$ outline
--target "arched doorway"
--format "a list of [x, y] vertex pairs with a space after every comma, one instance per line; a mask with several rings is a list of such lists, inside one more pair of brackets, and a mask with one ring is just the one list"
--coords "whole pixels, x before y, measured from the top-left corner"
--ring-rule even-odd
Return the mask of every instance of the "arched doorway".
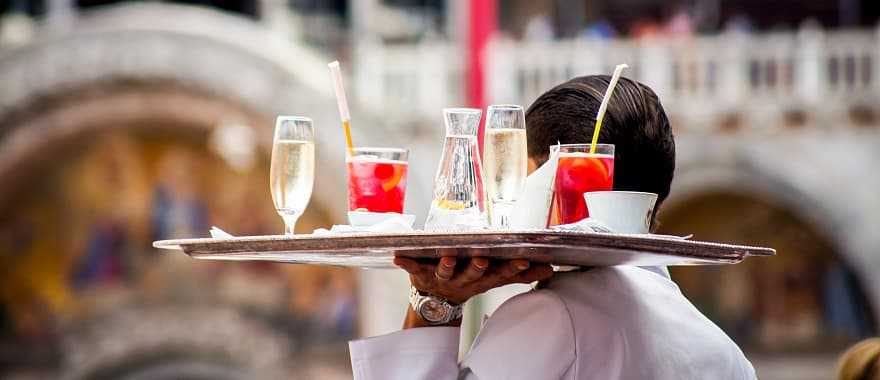
[[[214, 141], [229, 128], [245, 128], [255, 135], [270, 128], [270, 121], [240, 105], [194, 90], [160, 82], [101, 84], [35, 102], [7, 121], [30, 128], [61, 119], [63, 124], [29, 146], [18, 145], [22, 160], [7, 172], [8, 183], [0, 199], [0, 213], [14, 217], [0, 220], [0, 257], [2, 261], [2, 346], [18, 348], [8, 356], [19, 366], [92, 376], [167, 372], [169, 378], [190, 373], [192, 367], [203, 368], [205, 376], [235, 367], [245, 378], [249, 371], [286, 371], [292, 347], [344, 341], [354, 335], [354, 277], [350, 271], [261, 264], [227, 265], [194, 261], [179, 255], [162, 254], [150, 248], [152, 239], [204, 236], [211, 223], [224, 227], [236, 235], [277, 234], [281, 227], [267, 190], [268, 154], [265, 145], [253, 141], [252, 163], [237, 163]], [[246, 315], [220, 320], [214, 328], [264, 337], [251, 341], [276, 360], [267, 362], [240, 351], [228, 352], [221, 340], [198, 343], [197, 328], [190, 334], [168, 334], [166, 343], [153, 341], [164, 333], [157, 326], [200, 324], [202, 317], [194, 309]], [[332, 222], [319, 204], [311, 206], [299, 227], [306, 231]], [[129, 331], [133, 309], [151, 331], [141, 335]], [[108, 352], [101, 342], [112, 342], [116, 348]], [[182, 352], [180, 346], [199, 344]]]
[[678, 199], [663, 211], [661, 233], [682, 235], [693, 234], [695, 239], [775, 247], [778, 252], [778, 256], [764, 260], [749, 260], [733, 266], [670, 268], [673, 278], [692, 302], [736, 341], [753, 361], [761, 377], [778, 378], [786, 370], [788, 361], [801, 361], [801, 369], [811, 366], [803, 364], [805, 357], [816, 366], [816, 372], [810, 375], [820, 379], [830, 377], [837, 356], [844, 348], [860, 339], [877, 333], [877, 323], [864, 287], [843, 255], [826, 233], [817, 229], [795, 211], [756, 194], [734, 193], [717, 189], [712, 191], [692, 194], [686, 199]]
[[[0, 56], [0, 176], [5, 182], [0, 188], [0, 336], [2, 374], [42, 377], [101, 378], [134, 375], [156, 378], [217, 378], [218, 372], [234, 378], [309, 376], [311, 368], [324, 366], [345, 371], [348, 361], [345, 342], [354, 335], [356, 296], [352, 271], [266, 264], [226, 264], [196, 261], [177, 254], [163, 254], [149, 247], [151, 240], [179, 236], [205, 236], [207, 227], [215, 224], [234, 234], [274, 234], [282, 230], [268, 192], [268, 151], [275, 114], [307, 113], [321, 125], [336, 114], [332, 98], [315, 90], [298, 68], [283, 65], [279, 55], [258, 54], [243, 47], [243, 40], [267, 42], [265, 32], [254, 23], [214, 12], [161, 6], [118, 7], [86, 18], [71, 31]], [[315, 195], [298, 229], [306, 231], [338, 221], [344, 175], [318, 178]], [[340, 156], [319, 153], [319, 170], [343, 172]], [[210, 38], [219, 29], [233, 34], [239, 43]], [[329, 130], [318, 142], [319, 146], [334, 137]]]

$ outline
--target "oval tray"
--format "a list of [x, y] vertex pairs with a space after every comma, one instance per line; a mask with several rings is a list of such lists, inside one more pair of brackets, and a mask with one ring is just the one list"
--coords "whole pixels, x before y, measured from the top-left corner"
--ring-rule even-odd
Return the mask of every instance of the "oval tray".
[[633, 235], [540, 230], [533, 231], [424, 232], [420, 231], [401, 233], [356, 233], [340, 235], [283, 235], [222, 238], [163, 240], [152, 243], [155, 248], [180, 250], [194, 258], [221, 260], [255, 260], [287, 263], [363, 267], [393, 267], [392, 260], [395, 255], [418, 258], [435, 258], [440, 256], [437, 248], [477, 248], [482, 250], [458, 249], [457, 256], [480, 256], [502, 259], [521, 258], [558, 265], [595, 266], [633, 265], [640, 266], [736, 264], [749, 256], [775, 256], [775, 249], [686, 240], [662, 235]]

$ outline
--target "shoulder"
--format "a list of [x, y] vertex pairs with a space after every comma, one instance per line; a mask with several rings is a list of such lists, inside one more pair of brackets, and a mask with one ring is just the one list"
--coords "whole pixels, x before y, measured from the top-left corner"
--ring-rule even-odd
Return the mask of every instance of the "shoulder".
[[516, 296], [503, 303], [486, 322], [477, 337], [463, 364], [471, 369], [480, 379], [483, 374], [487, 378], [561, 378], [569, 369], [575, 361], [575, 341], [571, 316], [559, 296], [548, 290], [534, 290]]
[[[577, 324], [574, 326], [581, 356], [590, 358], [581, 368], [582, 372], [616, 371], [631, 374], [625, 378], [700, 378], [701, 374], [744, 374], [734, 378], [753, 378], [753, 369], [737, 345], [719, 328], [696, 308], [682, 293], [672, 280], [659, 272], [637, 267], [609, 267], [580, 272], [566, 273], [556, 278], [548, 285], [566, 304]], [[643, 366], [630, 367], [626, 363], [637, 357]], [[708, 379], [718, 376], [703, 376]]]
[[503, 303], [496, 312], [511, 309], [516, 310], [525, 309], [540, 308], [559, 311], [564, 311], [566, 308], [565, 304], [560, 295], [550, 289], [536, 289], [516, 295]]
[[[487, 321], [483, 328], [482, 335], [484, 330], [487, 335], [496, 329], [505, 329], [509, 326], [528, 329], [540, 327], [545, 331], [544, 338], [551, 333], [560, 337], [566, 336], [573, 337], [573, 326], [571, 314], [559, 294], [549, 289], [539, 289], [526, 292], [515, 296], [504, 302], [492, 315]], [[548, 326], [552, 326], [552, 331], [547, 330]]]
[[556, 275], [551, 282], [547, 285], [547, 289], [554, 291], [564, 300], [578, 299], [592, 301], [596, 305], [602, 305], [602, 301], [613, 301], [614, 305], [645, 299], [653, 299], [658, 296], [671, 297], [683, 297], [677, 285], [666, 275], [659, 268], [656, 270], [637, 267], [624, 267], [611, 267], [595, 268], [581, 272], [569, 272]]

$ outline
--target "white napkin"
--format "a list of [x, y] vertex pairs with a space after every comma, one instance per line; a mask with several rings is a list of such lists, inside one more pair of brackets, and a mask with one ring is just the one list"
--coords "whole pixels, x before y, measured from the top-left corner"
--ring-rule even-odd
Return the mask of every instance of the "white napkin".
[[331, 229], [320, 228], [313, 231], [313, 235], [327, 235], [351, 233], [363, 232], [386, 233], [413, 232], [414, 230], [411, 223], [399, 216], [400, 217], [392, 217], [388, 218], [383, 221], [373, 225], [367, 226], [337, 225], [332, 226]]
[[612, 229], [600, 220], [593, 218], [586, 218], [574, 223], [552, 226], [549, 228], [553, 230], [564, 231], [590, 232], [605, 233], [615, 233]]
[[527, 177], [525, 183], [522, 194], [516, 203], [511, 214], [510, 222], [512, 229], [544, 229], [547, 223], [553, 196], [558, 154], [551, 154], [546, 162]]
[[214, 226], [213, 225], [209, 231], [209, 232], [212, 238], [218, 239], [229, 238], [233, 238], [234, 236], [224, 231], [218, 227]]
[[614, 233], [623, 235], [655, 238], [662, 239], [683, 240], [687, 240], [693, 237], [693, 234], [682, 236], [647, 233], [622, 233], [616, 232], [606, 224], [600, 220], [595, 218], [587, 218], [574, 223], [561, 225], [551, 226], [550, 229], [560, 231], [584, 232], [605, 233]]

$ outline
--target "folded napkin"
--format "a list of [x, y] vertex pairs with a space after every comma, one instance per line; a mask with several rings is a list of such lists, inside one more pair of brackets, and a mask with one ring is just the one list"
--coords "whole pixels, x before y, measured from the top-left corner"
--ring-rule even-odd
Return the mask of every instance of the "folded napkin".
[[233, 238], [234, 236], [230, 234], [215, 226], [212, 226], [209, 232], [212, 238], [218, 239], [227, 238]]
[[335, 225], [329, 229], [320, 228], [313, 231], [313, 235], [328, 235], [363, 232], [386, 233], [411, 232], [415, 230], [412, 227], [412, 223], [408, 221], [402, 216], [397, 216], [395, 217], [390, 217], [374, 225], [363, 226], [341, 225]]
[[527, 177], [521, 195], [513, 208], [510, 219], [511, 228], [519, 230], [528, 229], [544, 229], [547, 223], [553, 196], [558, 154], [551, 154], [547, 161]]
[[693, 237], [693, 234], [682, 236], [647, 233], [622, 233], [616, 232], [600, 220], [593, 218], [587, 218], [574, 223], [554, 226], [549, 227], [551, 230], [562, 231], [583, 232], [606, 233], [615, 233], [623, 235], [676, 240], [687, 240]]
[[566, 231], [589, 232], [606, 233], [614, 233], [613, 230], [600, 220], [593, 218], [587, 218], [574, 223], [552, 226], [550, 228], [551, 230]]

